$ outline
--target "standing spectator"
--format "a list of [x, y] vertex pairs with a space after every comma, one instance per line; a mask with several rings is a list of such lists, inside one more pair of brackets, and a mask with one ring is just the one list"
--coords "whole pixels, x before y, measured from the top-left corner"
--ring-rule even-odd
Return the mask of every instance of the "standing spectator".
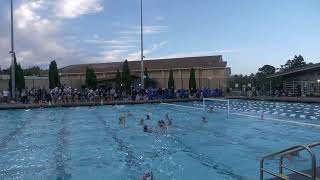
[[48, 102], [51, 106], [52, 102], [52, 97], [50, 93], [48, 91], [45, 96], [45, 98], [46, 102]]
[[5, 103], [8, 103], [9, 97], [9, 91], [5, 90], [3, 92], [3, 98]]
[[114, 97], [116, 93], [114, 88], [113, 87], [110, 91], [111, 101], [114, 101]]
[[23, 104], [27, 103], [27, 95], [24, 89], [23, 88], [20, 95], [21, 97], [21, 101]]
[[0, 92], [0, 103], [4, 102], [3, 101], [3, 95], [1, 91]]

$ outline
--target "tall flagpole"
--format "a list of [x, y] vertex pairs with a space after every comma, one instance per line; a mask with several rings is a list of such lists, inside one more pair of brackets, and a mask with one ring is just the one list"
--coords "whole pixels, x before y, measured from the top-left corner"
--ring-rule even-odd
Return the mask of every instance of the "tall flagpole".
[[143, 36], [143, 0], [141, 0], [140, 4], [141, 8], [141, 88], [144, 89], [144, 54], [143, 50], [144, 52]]
[[13, 18], [13, 0], [11, 0], [11, 52], [10, 50], [11, 56], [11, 97], [14, 101], [15, 99], [15, 94], [16, 96], [15, 91], [15, 62], [14, 64], [15, 59], [14, 44], [14, 35]]

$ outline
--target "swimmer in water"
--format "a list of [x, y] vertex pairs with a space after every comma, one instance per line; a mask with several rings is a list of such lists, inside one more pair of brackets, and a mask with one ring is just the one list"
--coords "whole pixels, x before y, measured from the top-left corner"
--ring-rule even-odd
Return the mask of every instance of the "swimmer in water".
[[144, 125], [144, 119], [142, 117], [140, 120], [140, 125]]
[[146, 171], [140, 180], [154, 180], [153, 175], [154, 174], [150, 171], [151, 172], [147, 171]]
[[164, 120], [160, 120], [159, 122], [158, 120], [158, 127], [162, 129], [163, 129], [167, 128]]
[[149, 125], [145, 125], [144, 124], [143, 131], [147, 133], [152, 133], [152, 129], [147, 126]]
[[126, 120], [125, 119], [125, 115], [122, 113], [121, 112], [119, 119], [119, 124], [124, 125]]
[[165, 118], [167, 120], [169, 120], [169, 113], [166, 113]]
[[204, 123], [208, 123], [208, 121], [206, 117], [202, 117], [202, 122]]
[[213, 106], [209, 106], [208, 112], [211, 113], [215, 112], [214, 111], [214, 107]]
[[169, 113], [166, 113], [165, 117], [166, 123], [166, 125], [167, 127], [172, 126], [172, 119], [169, 118]]
[[127, 111], [127, 116], [129, 116], [129, 117], [134, 115], [129, 111]]
[[147, 120], [151, 120], [151, 116], [149, 112], [146, 117]]
[[297, 151], [293, 151], [295, 152], [291, 152], [291, 153], [286, 155], [286, 157], [289, 163], [292, 164], [293, 161], [295, 157], [299, 158], [300, 157], [300, 153]]

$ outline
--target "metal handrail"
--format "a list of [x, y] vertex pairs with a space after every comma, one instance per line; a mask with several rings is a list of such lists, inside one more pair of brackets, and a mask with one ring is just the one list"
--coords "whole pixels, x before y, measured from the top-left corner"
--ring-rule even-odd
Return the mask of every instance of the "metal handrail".
[[[298, 152], [304, 150], [301, 148], [299, 148], [295, 150], [289, 151], [285, 153], [280, 156], [279, 169], [279, 173], [282, 174], [283, 172], [283, 168], [285, 168], [289, 170], [291, 169], [289, 168], [287, 168], [287, 167], [283, 165], [283, 161], [284, 157], [294, 152]], [[320, 145], [320, 142], [318, 142], [308, 145], [309, 148], [313, 148]], [[293, 172], [295, 171], [290, 170]]]
[[283, 167], [283, 168], [295, 173], [305, 177], [312, 178], [312, 176], [308, 174], [298, 171], [288, 167], [284, 166]]
[[312, 180], [316, 180], [316, 159], [314, 153], [311, 149], [313, 147], [320, 145], [320, 141], [319, 143], [315, 143], [308, 146], [302, 145], [297, 145], [278, 152], [265, 156], [261, 159], [260, 164], [260, 180], [263, 180], [264, 173], [267, 173], [276, 177], [283, 179], [286, 179], [282, 177], [281, 176], [271, 172], [264, 169], [264, 161], [267, 159], [280, 155], [280, 166], [282, 167], [279, 167], [280, 174], [282, 174], [283, 170], [281, 169], [285, 168], [301, 175], [310, 178], [310, 176], [306, 175], [306, 174], [283, 166], [283, 158], [284, 156], [293, 152], [297, 152], [302, 150], [306, 150], [309, 152], [311, 159], [312, 174], [311, 177]]

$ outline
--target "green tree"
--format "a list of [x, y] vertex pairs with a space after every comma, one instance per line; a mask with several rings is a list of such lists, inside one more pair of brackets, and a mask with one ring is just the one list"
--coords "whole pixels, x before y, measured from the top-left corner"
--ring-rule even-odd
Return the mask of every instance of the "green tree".
[[256, 72], [255, 78], [257, 83], [256, 86], [257, 90], [266, 90], [267, 85], [269, 84], [266, 80], [266, 75], [260, 72], [258, 72], [257, 74]]
[[60, 79], [58, 70], [56, 61], [54, 60], [53, 62], [52, 60], [49, 66], [49, 75], [48, 73], [49, 79], [49, 85], [50, 89], [52, 89], [56, 87], [60, 87], [61, 83], [60, 85]]
[[[15, 88], [19, 90], [20, 91], [25, 88], [25, 80], [23, 71], [20, 64], [21, 63], [17, 64], [16, 56], [14, 56], [14, 60], [15, 72]], [[11, 72], [10, 75], [9, 86], [10, 92], [12, 87], [12, 85], [11, 87], [12, 83], [11, 78]], [[11, 66], [10, 68], [10, 73], [11, 71]]]
[[[272, 90], [278, 86], [279, 86], [279, 79], [272, 79], [267, 79], [267, 76], [275, 73], [276, 70], [275, 67], [274, 67], [270, 65], [264, 65], [264, 66], [258, 69], [258, 73], [256, 74], [256, 78], [257, 86], [256, 84], [258, 90], [264, 90], [266, 91], [271, 89]], [[270, 80], [271, 80], [271, 86], [273, 87], [270, 87]]]
[[128, 61], [126, 60], [125, 60], [123, 65], [122, 74], [122, 83], [124, 86], [125, 90], [129, 93], [131, 92], [131, 87], [132, 83], [131, 74]]
[[300, 55], [297, 56], [296, 54], [292, 60], [287, 60], [286, 64], [281, 66], [281, 70], [286, 70], [293, 69], [305, 66], [306, 65], [307, 65], [305, 61], [304, 62], [304, 58]]
[[264, 66], [258, 69], [258, 71], [264, 75], [269, 75], [275, 73], [275, 69], [276, 71], [275, 67], [274, 67], [270, 65], [264, 65]]
[[97, 78], [94, 70], [88, 67], [86, 69], [86, 80], [85, 78], [86, 87], [87, 87], [91, 89], [96, 89], [97, 85]]
[[196, 89], [196, 81], [195, 74], [195, 70], [193, 68], [190, 70], [189, 85], [189, 90], [191, 94], [192, 96], [193, 94]]
[[24, 75], [27, 76], [31, 76], [35, 75], [36, 76], [40, 76], [40, 74], [41, 70], [39, 66], [35, 66], [25, 69], [24, 70]]
[[17, 84], [16, 83], [16, 88], [20, 91], [25, 88], [25, 82], [24, 73], [20, 64], [21, 63], [19, 63], [16, 68], [16, 74], [17, 74], [16, 78]]
[[170, 71], [168, 83], [168, 88], [170, 89], [174, 89], [175, 88], [175, 84], [173, 74], [173, 72], [171, 68]]
[[115, 82], [116, 84], [116, 89], [117, 91], [120, 90], [122, 82], [121, 74], [118, 68], [117, 70]]

